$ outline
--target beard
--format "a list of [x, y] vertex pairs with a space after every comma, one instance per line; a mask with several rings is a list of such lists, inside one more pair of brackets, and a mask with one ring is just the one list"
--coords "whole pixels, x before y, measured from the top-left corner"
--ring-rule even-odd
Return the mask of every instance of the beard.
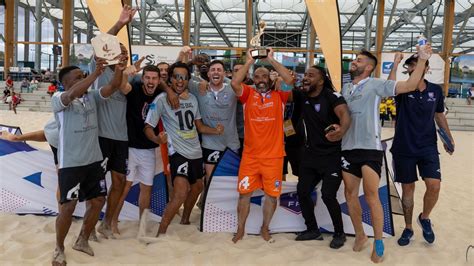
[[270, 87], [269, 86], [266, 82], [261, 82], [255, 85], [256, 88], [259, 93], [264, 93], [268, 91]]
[[350, 70], [351, 79], [353, 79], [358, 76], [359, 76], [363, 73], [363, 69], [361, 68], [357, 68], [354, 70]]

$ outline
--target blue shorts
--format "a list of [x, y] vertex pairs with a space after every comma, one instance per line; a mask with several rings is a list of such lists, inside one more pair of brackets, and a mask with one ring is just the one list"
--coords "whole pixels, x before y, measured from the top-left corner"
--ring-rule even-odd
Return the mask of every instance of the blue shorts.
[[439, 156], [436, 152], [436, 154], [414, 157], [410, 157], [399, 155], [393, 154], [393, 162], [394, 168], [395, 182], [404, 183], [406, 184], [416, 182], [418, 179], [416, 168], [418, 168], [419, 175], [423, 178], [432, 178], [441, 180], [441, 176]]

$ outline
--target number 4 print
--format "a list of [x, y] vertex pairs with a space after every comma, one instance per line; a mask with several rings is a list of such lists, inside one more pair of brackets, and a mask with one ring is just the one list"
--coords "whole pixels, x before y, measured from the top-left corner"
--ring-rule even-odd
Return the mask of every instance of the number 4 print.
[[249, 182], [249, 178], [250, 177], [246, 176], [240, 181], [239, 186], [245, 190], [247, 190], [249, 187], [250, 186]]

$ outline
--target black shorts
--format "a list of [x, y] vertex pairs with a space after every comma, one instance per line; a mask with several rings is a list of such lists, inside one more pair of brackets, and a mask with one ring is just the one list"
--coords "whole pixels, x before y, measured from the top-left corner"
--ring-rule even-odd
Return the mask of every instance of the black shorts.
[[418, 168], [419, 175], [424, 179], [425, 178], [441, 179], [439, 155], [437, 154], [433, 154], [424, 156], [410, 157], [398, 155], [393, 154], [394, 173], [395, 177], [395, 182], [404, 183], [406, 184], [416, 182], [418, 179], [416, 168]]
[[302, 155], [304, 151], [304, 147], [298, 146], [286, 146], [285, 149], [286, 155], [284, 158], [283, 173], [284, 175], [288, 174], [288, 163], [290, 163], [292, 171], [293, 176], [299, 176], [300, 163], [302, 159]]
[[58, 151], [56, 147], [53, 147], [51, 144], [50, 146], [53, 153], [54, 161], [56, 166], [59, 165], [57, 154], [57, 150]]
[[342, 151], [341, 163], [342, 171], [352, 174], [362, 179], [362, 166], [366, 165], [376, 172], [380, 179], [383, 157], [383, 151], [375, 150], [368, 150], [356, 149], [354, 150], [350, 150]]
[[213, 150], [204, 148], [202, 148], [204, 163], [206, 164], [217, 165], [224, 153], [224, 151]]
[[102, 153], [104, 160], [107, 160], [107, 171], [113, 170], [114, 171], [122, 174], [126, 174], [128, 154], [128, 141], [122, 141], [110, 139], [109, 138], [99, 137], [99, 142]]
[[84, 166], [64, 168], [58, 170], [58, 174], [60, 195], [60, 204], [73, 200], [77, 200], [81, 201], [88, 200], [102, 196], [107, 196], [107, 189], [104, 169], [101, 165], [101, 162], [97, 162]]
[[202, 178], [204, 175], [203, 162], [202, 158], [196, 159], [188, 159], [181, 155], [177, 153], [169, 156], [170, 169], [173, 183], [176, 176], [181, 176], [186, 178], [191, 185], [196, 183], [197, 180]]

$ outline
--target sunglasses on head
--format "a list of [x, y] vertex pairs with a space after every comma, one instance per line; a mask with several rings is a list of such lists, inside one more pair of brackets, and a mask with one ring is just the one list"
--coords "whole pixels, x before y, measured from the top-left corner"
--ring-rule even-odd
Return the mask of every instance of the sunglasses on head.
[[173, 78], [179, 81], [186, 81], [188, 80], [188, 76], [186, 75], [179, 74], [175, 74], [174, 73]]

